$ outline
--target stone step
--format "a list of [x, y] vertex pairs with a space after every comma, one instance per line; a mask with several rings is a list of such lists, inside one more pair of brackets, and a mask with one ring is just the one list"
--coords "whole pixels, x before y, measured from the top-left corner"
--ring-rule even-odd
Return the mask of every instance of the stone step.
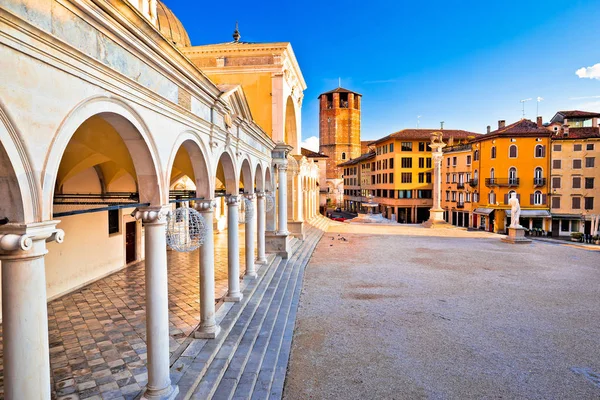
[[220, 346], [217, 353], [208, 367], [204, 375], [200, 380], [198, 384], [193, 390], [189, 398], [196, 399], [207, 399], [212, 397], [216, 388], [215, 382], [219, 382], [223, 376], [230, 362], [231, 358], [238, 346], [255, 314], [259, 309], [263, 302], [269, 302], [283, 275], [283, 266], [287, 263], [283, 259], [274, 271], [274, 276], [270, 281], [261, 283], [254, 296], [251, 298], [225, 339]]
[[256, 279], [246, 278], [243, 291], [244, 297], [240, 302], [234, 303], [226, 302], [218, 309], [215, 316], [221, 330], [214, 340], [188, 338], [187, 345], [178, 358], [171, 362], [171, 378], [173, 383], [179, 385], [179, 393], [176, 399], [187, 399], [199, 383], [218, 351], [251, 299], [260, 300], [269, 283], [273, 278], [280, 263], [285, 262], [278, 256], [270, 256], [271, 262], [259, 268]]
[[294, 282], [290, 283], [290, 287], [286, 293], [285, 302], [286, 308], [281, 310], [279, 314], [264, 356], [252, 395], [251, 399], [267, 399], [272, 393], [272, 387], [277, 382], [275, 393], [279, 392], [280, 381], [284, 383], [292, 337], [288, 334], [287, 339], [285, 334], [290, 328], [292, 334], [295, 323], [295, 319], [299, 295], [302, 286], [304, 271], [313, 253], [314, 249], [323, 235], [323, 231], [319, 231], [315, 236], [304, 253], [304, 256], [298, 259], [295, 266], [295, 277]]
[[[287, 284], [281, 281], [277, 296], [268, 307], [268, 316], [261, 321], [257, 321], [255, 326], [260, 329], [248, 330], [230, 365], [213, 398], [218, 400], [235, 398], [249, 398], [259, 373], [269, 343], [272, 339], [272, 334], [277, 334], [276, 323], [279, 315], [287, 315], [289, 311], [289, 293], [294, 290], [297, 280], [298, 266], [305, 257], [312, 251], [310, 243], [315, 237], [309, 233], [301, 250], [290, 259], [286, 268], [290, 277]], [[251, 335], [252, 331], [256, 334]]]

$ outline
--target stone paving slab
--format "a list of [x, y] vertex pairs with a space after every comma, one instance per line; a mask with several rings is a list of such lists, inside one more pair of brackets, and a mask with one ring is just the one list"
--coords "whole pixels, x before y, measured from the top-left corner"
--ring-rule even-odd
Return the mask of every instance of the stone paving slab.
[[[133, 399], [139, 394], [147, 382], [145, 308], [145, 268], [142, 262], [110, 275], [48, 304], [48, 316], [52, 395], [61, 400], [90, 399]], [[199, 258], [198, 251], [187, 253], [168, 251], [170, 353], [174, 355], [199, 323]], [[227, 293], [227, 231], [215, 235], [215, 296], [218, 301]], [[240, 247], [240, 275], [245, 273], [245, 246]], [[0, 365], [0, 398], [3, 398], [3, 369]], [[239, 241], [244, 244], [244, 228], [240, 225]], [[2, 344], [0, 339], [0, 362]]]
[[[597, 303], [600, 296], [600, 260], [598, 252], [538, 242], [518, 246], [501, 242], [499, 235], [450, 229], [434, 231], [418, 227], [364, 226], [333, 224], [320, 243], [306, 271], [284, 392], [284, 399], [474, 399], [491, 398], [520, 399], [600, 399], [600, 388], [597, 377], [600, 373], [600, 312]], [[340, 237], [348, 239], [342, 245]]]

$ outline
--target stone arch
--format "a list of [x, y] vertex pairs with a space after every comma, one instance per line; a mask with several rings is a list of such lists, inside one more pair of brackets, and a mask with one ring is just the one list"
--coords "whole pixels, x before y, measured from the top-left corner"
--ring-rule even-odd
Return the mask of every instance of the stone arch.
[[226, 150], [219, 156], [217, 164], [216, 176], [225, 186], [226, 194], [233, 195], [237, 195], [239, 191], [239, 182], [233, 157]]
[[265, 191], [273, 192], [274, 190], [273, 179], [272, 172], [272, 168], [268, 165], [265, 169]]
[[244, 186], [244, 193], [254, 193], [254, 178], [252, 172], [252, 167], [247, 157], [242, 162], [240, 171], [239, 175], [242, 182]]
[[43, 201], [43, 218], [52, 218], [52, 208], [55, 186], [61, 161], [69, 143], [77, 131], [84, 123], [92, 118], [100, 118], [114, 128], [124, 143], [132, 160], [135, 171], [137, 187], [141, 202], [156, 205], [166, 204], [168, 200], [168, 189], [163, 183], [159, 159], [156, 155], [157, 151], [148, 128], [141, 117], [126, 103], [118, 99], [102, 97], [94, 97], [81, 103], [73, 109], [60, 126], [54, 138], [44, 164], [42, 179]]
[[255, 175], [255, 181], [254, 179], [256, 191], [261, 192], [265, 191], [265, 178], [263, 173], [263, 169], [261, 164], [260, 162], [256, 164]]
[[182, 149], [186, 151], [189, 158], [189, 165], [182, 165], [178, 168], [188, 176], [193, 179], [196, 187], [196, 197], [201, 197], [207, 199], [212, 199], [214, 195], [215, 184], [211, 177], [214, 176], [210, 168], [206, 149], [202, 142], [198, 139], [198, 135], [192, 131], [186, 131], [179, 135], [173, 146], [169, 160], [166, 179], [170, 186], [173, 183], [172, 178], [173, 170], [176, 165], [178, 157]]
[[0, 193], [4, 193], [0, 201], [0, 218], [7, 218], [12, 223], [18, 223], [41, 222], [40, 186], [35, 179], [34, 173], [26, 150], [20, 141], [20, 135], [0, 103]]
[[297, 129], [298, 125], [296, 109], [292, 97], [288, 96], [286, 103], [285, 115], [284, 136], [284, 142], [289, 145], [293, 146], [295, 152], [299, 152], [298, 145], [298, 134]]

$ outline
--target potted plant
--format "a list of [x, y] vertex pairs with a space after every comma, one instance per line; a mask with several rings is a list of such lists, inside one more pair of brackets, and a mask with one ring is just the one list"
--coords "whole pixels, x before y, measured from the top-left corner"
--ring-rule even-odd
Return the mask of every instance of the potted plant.
[[579, 232], [574, 232], [570, 234], [571, 238], [571, 241], [576, 242], [580, 242], [583, 238], [583, 233]]

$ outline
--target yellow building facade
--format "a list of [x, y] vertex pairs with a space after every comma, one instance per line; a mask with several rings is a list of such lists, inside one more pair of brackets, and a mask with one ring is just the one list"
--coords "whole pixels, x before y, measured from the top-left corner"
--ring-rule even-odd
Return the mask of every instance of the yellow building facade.
[[549, 211], [548, 193], [549, 193], [548, 179], [550, 172], [550, 158], [549, 149], [551, 132], [542, 126], [540, 118], [538, 123], [524, 119], [507, 126], [504, 121], [499, 121], [498, 129], [475, 139], [472, 144], [472, 178], [477, 181], [478, 196], [473, 213], [472, 226], [492, 232], [504, 232], [510, 223], [510, 208], [508, 200], [512, 192], [516, 193], [521, 205], [521, 219], [520, 224], [529, 229], [537, 228], [546, 231], [551, 230], [551, 217]]
[[442, 164], [442, 178], [441, 201], [442, 207], [445, 211], [445, 217], [446, 221], [454, 225], [464, 227], [472, 227], [472, 219], [473, 203], [478, 195], [477, 180], [473, 179], [472, 172], [473, 159], [472, 150], [472, 145], [468, 143], [451, 146], [443, 148], [444, 156]]

